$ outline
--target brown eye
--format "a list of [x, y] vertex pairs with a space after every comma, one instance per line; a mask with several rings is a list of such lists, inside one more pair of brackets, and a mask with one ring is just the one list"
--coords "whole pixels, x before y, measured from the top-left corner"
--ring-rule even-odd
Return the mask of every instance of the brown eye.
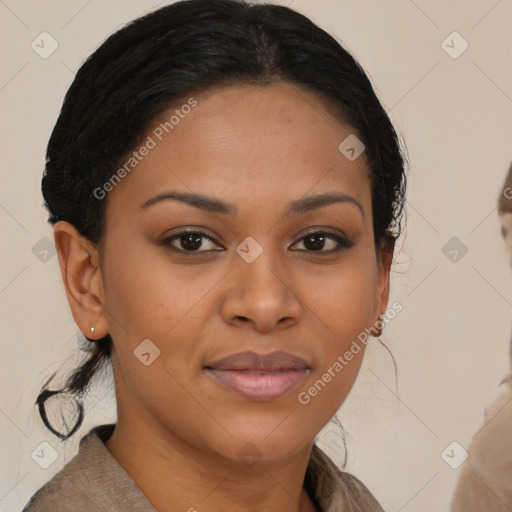
[[[211, 237], [200, 231], [182, 231], [170, 237], [168, 237], [161, 241], [160, 245], [168, 246], [172, 249], [182, 252], [187, 252], [191, 253], [204, 252], [211, 250], [219, 250], [212, 247], [203, 248], [210, 243], [217, 247], [217, 243]], [[205, 245], [205, 239], [209, 243]]]
[[[353, 246], [353, 243], [341, 236], [321, 231], [316, 231], [309, 233], [300, 240], [304, 245], [306, 251], [301, 250], [304, 252], [334, 253]], [[328, 250], [324, 250], [327, 245]]]
[[[225, 250], [216, 248], [220, 246], [214, 239], [205, 233], [200, 231], [182, 231], [164, 239], [160, 243], [160, 245], [166, 246], [176, 251], [184, 253], [200, 253], [215, 250]], [[301, 252], [332, 254], [351, 247], [355, 244], [344, 237], [335, 234], [322, 231], [315, 231], [309, 233], [294, 245], [300, 242], [304, 245], [305, 249], [297, 249]]]

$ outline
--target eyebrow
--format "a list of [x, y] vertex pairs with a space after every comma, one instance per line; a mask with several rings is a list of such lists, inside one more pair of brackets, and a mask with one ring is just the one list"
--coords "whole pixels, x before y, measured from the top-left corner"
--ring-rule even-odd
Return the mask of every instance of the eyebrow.
[[[160, 202], [168, 200], [176, 200], [209, 212], [231, 215], [235, 215], [238, 210], [237, 206], [227, 203], [220, 199], [207, 196], [201, 194], [173, 191], [169, 191], [160, 194], [148, 200], [141, 205], [141, 209], [145, 209]], [[291, 202], [284, 216], [295, 214], [302, 214], [329, 205], [339, 203], [344, 203], [351, 204], [357, 207], [364, 220], [364, 211], [360, 203], [352, 196], [342, 193], [327, 193], [311, 196], [307, 196], [295, 201]]]

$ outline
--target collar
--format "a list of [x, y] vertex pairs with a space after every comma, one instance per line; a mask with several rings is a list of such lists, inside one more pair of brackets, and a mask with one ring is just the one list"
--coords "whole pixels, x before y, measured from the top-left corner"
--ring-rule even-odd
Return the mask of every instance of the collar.
[[[98, 497], [99, 510], [108, 510], [113, 512], [130, 510], [136, 512], [157, 512], [133, 480], [112, 456], [104, 444], [113, 433], [116, 424], [107, 424], [95, 427], [81, 439], [78, 456], [69, 462], [70, 469], [78, 469], [83, 476], [84, 488], [79, 490], [94, 501], [96, 489], [105, 489], [105, 496]], [[325, 453], [317, 446], [313, 445], [304, 480], [304, 487], [320, 512], [384, 512], [371, 493], [356, 477], [341, 471]], [[110, 483], [105, 481], [105, 475], [115, 476]]]

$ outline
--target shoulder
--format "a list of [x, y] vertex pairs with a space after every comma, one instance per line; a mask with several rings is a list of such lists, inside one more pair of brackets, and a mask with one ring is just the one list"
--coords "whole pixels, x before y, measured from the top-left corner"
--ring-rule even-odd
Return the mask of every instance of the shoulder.
[[63, 511], [91, 512], [101, 510], [100, 506], [93, 501], [94, 499], [88, 491], [89, 483], [87, 478], [87, 474], [84, 470], [84, 452], [81, 445], [78, 454], [69, 462], [31, 497], [22, 512], [41, 512], [52, 511], [50, 512]]
[[478, 430], [474, 435], [468, 448], [468, 456], [462, 467], [452, 498], [451, 510], [456, 511], [493, 510], [500, 501], [504, 509], [512, 505], [512, 495], [510, 482], [512, 481], [512, 463], [511, 448], [512, 413], [512, 374], [509, 374], [502, 382], [485, 408], [484, 420]]
[[113, 488], [116, 492], [123, 491], [123, 479], [118, 477], [120, 467], [116, 464], [99, 436], [104, 435], [113, 429], [113, 425], [104, 425], [93, 429], [81, 439], [78, 452], [67, 464], [32, 496], [22, 512], [92, 512], [103, 511], [111, 498]]
[[69, 512], [73, 511], [80, 512], [97, 512], [103, 510], [99, 504], [94, 502], [93, 498], [82, 492], [75, 484], [75, 478], [66, 465], [63, 470], [57, 474], [34, 494], [26, 505], [22, 512]]

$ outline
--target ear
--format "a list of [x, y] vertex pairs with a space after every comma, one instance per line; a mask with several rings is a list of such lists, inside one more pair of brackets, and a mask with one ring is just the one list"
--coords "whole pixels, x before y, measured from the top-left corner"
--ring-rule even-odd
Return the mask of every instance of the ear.
[[377, 255], [377, 284], [374, 308], [372, 327], [370, 328], [370, 332], [378, 337], [382, 331], [382, 322], [378, 320], [386, 311], [389, 299], [390, 287], [390, 271], [393, 258], [395, 244], [395, 240], [390, 238], [386, 245], [378, 250]]
[[[108, 334], [108, 327], [103, 308], [104, 297], [101, 270], [99, 264], [99, 254], [95, 246], [78, 232], [69, 222], [59, 221], [54, 227], [54, 237], [61, 273], [67, 296], [74, 320], [86, 337], [92, 339], [98, 339]], [[94, 333], [90, 330], [94, 325]]]

